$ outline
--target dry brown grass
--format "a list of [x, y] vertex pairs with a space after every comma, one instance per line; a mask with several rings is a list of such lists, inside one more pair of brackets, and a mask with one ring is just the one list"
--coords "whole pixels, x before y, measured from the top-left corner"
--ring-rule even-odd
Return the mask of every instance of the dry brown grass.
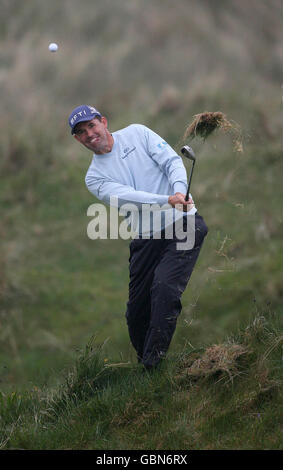
[[158, 410], [153, 410], [149, 403], [143, 400], [143, 399], [130, 399], [124, 408], [125, 409], [114, 415], [110, 423], [117, 426], [123, 426], [130, 425], [138, 428], [155, 419], [161, 412]]
[[238, 152], [243, 152], [241, 133], [240, 126], [236, 123], [227, 119], [226, 115], [219, 111], [215, 112], [209, 112], [208, 111], [195, 115], [193, 121], [189, 124], [184, 133], [183, 140], [190, 139], [197, 137], [203, 138], [204, 140], [208, 138], [214, 131], [218, 129], [223, 131], [223, 132], [232, 134], [233, 138], [234, 150]]
[[178, 378], [182, 379], [186, 378], [196, 380], [202, 378], [206, 378], [214, 376], [219, 378], [220, 381], [227, 377], [229, 381], [232, 381], [235, 376], [239, 374], [239, 358], [244, 355], [247, 355], [249, 352], [247, 348], [238, 344], [222, 344], [218, 345], [214, 345], [205, 350], [201, 356], [202, 357], [193, 358], [189, 355], [187, 362], [185, 359], [182, 368], [181, 373]]

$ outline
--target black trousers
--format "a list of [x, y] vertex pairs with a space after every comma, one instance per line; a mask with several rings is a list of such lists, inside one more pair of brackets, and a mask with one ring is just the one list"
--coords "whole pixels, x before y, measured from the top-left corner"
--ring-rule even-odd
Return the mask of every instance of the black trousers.
[[[137, 353], [138, 361], [143, 363], [147, 369], [155, 367], [166, 354], [176, 327], [177, 318], [181, 312], [182, 306], [180, 299], [187, 285], [198, 257], [204, 239], [208, 231], [207, 227], [202, 217], [196, 212], [195, 217], [195, 241], [193, 249], [177, 250], [177, 243], [181, 242], [175, 236], [171, 239], [136, 239], [131, 242], [130, 247], [129, 269], [130, 273], [129, 298], [127, 305], [126, 318], [131, 341]], [[183, 223], [186, 224], [186, 216]]]

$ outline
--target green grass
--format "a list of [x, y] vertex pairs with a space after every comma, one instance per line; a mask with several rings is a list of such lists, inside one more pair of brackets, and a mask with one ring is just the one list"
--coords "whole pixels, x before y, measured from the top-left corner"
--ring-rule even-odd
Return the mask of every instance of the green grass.
[[[129, 340], [125, 317], [128, 288], [128, 240], [89, 240], [86, 233], [88, 222], [87, 207], [95, 201], [85, 188], [83, 180], [88, 164], [87, 154], [78, 148], [78, 157], [69, 162], [68, 150], [57, 148], [55, 140], [48, 151], [52, 157], [34, 160], [35, 149], [22, 147], [19, 137], [17, 156], [22, 163], [16, 172], [9, 150], [1, 165], [4, 178], [0, 196], [0, 204], [2, 211], [0, 365], [2, 404], [2, 446], [31, 449], [66, 448], [100, 449], [255, 448], [279, 448], [278, 397], [278, 355], [276, 362], [274, 385], [271, 379], [273, 367], [269, 366], [267, 384], [260, 382], [264, 374], [261, 369], [257, 380], [253, 368], [258, 361], [256, 357], [245, 365], [253, 374], [250, 380], [248, 371], [224, 385], [213, 380], [179, 383], [176, 379], [178, 366], [187, 353], [223, 341], [224, 336], [236, 334], [239, 328], [246, 328], [261, 312], [281, 310], [283, 290], [279, 281], [283, 263], [281, 233], [281, 202], [277, 190], [280, 184], [282, 147], [276, 137], [263, 151], [253, 143], [246, 143], [244, 155], [234, 154], [225, 138], [218, 135], [211, 138], [210, 144], [194, 143], [198, 158], [192, 189], [200, 213], [205, 217], [209, 230], [198, 262], [182, 300], [183, 308], [171, 346], [168, 362], [163, 373], [147, 377], [135, 364], [135, 354]], [[107, 341], [101, 352], [93, 354], [88, 348], [77, 361], [77, 351], [93, 337], [99, 344]], [[269, 347], [266, 338], [255, 348], [262, 357]], [[125, 369], [104, 367], [109, 363], [130, 363]], [[76, 361], [75, 375], [66, 379], [64, 373]], [[133, 426], [138, 429], [133, 437]]]
[[[85, 188], [83, 180], [88, 163], [88, 154], [79, 149], [79, 159], [70, 162], [64, 152], [61, 159], [52, 158], [50, 162], [33, 160], [29, 150], [21, 150], [21, 157], [30, 170], [23, 168], [15, 172], [11, 170], [9, 160], [4, 160], [2, 170], [5, 177], [0, 198], [0, 204], [4, 214], [2, 236], [1, 319], [0, 348], [2, 371], [2, 388], [29, 387], [32, 382], [37, 386], [53, 381], [54, 374], [73, 359], [76, 350], [94, 334], [102, 341], [109, 337], [108, 352], [115, 359], [131, 360], [134, 356], [129, 340], [124, 316], [128, 290], [128, 240], [89, 240], [86, 231], [90, 218], [86, 215], [88, 206], [95, 201]], [[226, 155], [225, 139], [212, 138], [211, 145], [195, 143], [199, 155], [192, 190], [199, 212], [205, 217], [209, 230], [198, 263], [182, 300], [183, 310], [172, 345], [173, 351], [179, 351], [188, 340], [195, 348], [207, 340], [214, 341], [250, 321], [250, 314], [257, 304], [275, 309], [281, 305], [283, 292], [279, 280], [283, 262], [281, 244], [281, 202], [277, 194], [282, 165], [277, 148], [279, 144], [267, 146], [265, 153], [258, 154], [255, 147], [247, 144], [243, 155], [234, 155], [228, 147]], [[50, 150], [50, 155], [60, 154], [55, 141]], [[216, 141], [223, 146], [220, 151], [213, 148]], [[266, 185], [267, 174], [270, 182]]]
[[[280, 360], [275, 338], [281, 337], [279, 324], [273, 332], [273, 312], [282, 313], [282, 158], [282, 90], [281, 29], [282, 7], [275, 0], [258, 6], [230, 0], [219, 8], [206, 2], [205, 8], [196, 1], [179, 0], [177, 9], [167, 0], [154, 0], [144, 10], [144, 0], [129, 2], [118, 0], [97, 3], [86, 0], [79, 7], [74, 0], [41, 4], [33, 0], [19, 15], [17, 1], [4, 2], [0, 47], [1, 69], [0, 92], [3, 111], [1, 116], [0, 259], [0, 346], [1, 436], [3, 448], [161, 448], [280, 448], [278, 385]], [[188, 287], [182, 298], [183, 308], [162, 374], [143, 375], [135, 362], [135, 353], [129, 341], [125, 313], [128, 291], [128, 240], [90, 240], [87, 236], [87, 209], [95, 200], [85, 187], [84, 177], [92, 156], [71, 139], [67, 123], [68, 112], [80, 103], [92, 103], [108, 117], [111, 132], [135, 121], [148, 125], [180, 152], [182, 135], [195, 114], [205, 111], [221, 111], [241, 126], [243, 133], [243, 153], [234, 152], [231, 137], [218, 131], [205, 142], [196, 139], [191, 142], [197, 157], [191, 190], [199, 211], [210, 228]], [[238, 331], [254, 333], [248, 339], [245, 332], [235, 342], [246, 345], [252, 353], [243, 357], [242, 372], [232, 382], [229, 375], [219, 382], [217, 376], [193, 378], [182, 375], [197, 350], [204, 351], [237, 336]], [[47, 47], [51, 41], [59, 42], [58, 54], [50, 54]], [[130, 363], [126, 368], [106, 368], [107, 363]], [[96, 337], [93, 350], [83, 346]], [[260, 333], [256, 343], [257, 320]], [[67, 371], [75, 367], [72, 377]]]
[[282, 444], [282, 430], [280, 426], [282, 407], [280, 388], [282, 377], [281, 359], [282, 339], [279, 314], [255, 315], [252, 323], [232, 337], [228, 337], [223, 342], [199, 349], [187, 347], [180, 353], [168, 357], [159, 370], [149, 373], [138, 365], [131, 363], [110, 363], [105, 360], [104, 344], [99, 344], [93, 337], [84, 350], [79, 353], [72, 369], [66, 372], [64, 382], [52, 391], [36, 388], [28, 392], [2, 393], [0, 406], [2, 448], [43, 449], [169, 449], [279, 449]]

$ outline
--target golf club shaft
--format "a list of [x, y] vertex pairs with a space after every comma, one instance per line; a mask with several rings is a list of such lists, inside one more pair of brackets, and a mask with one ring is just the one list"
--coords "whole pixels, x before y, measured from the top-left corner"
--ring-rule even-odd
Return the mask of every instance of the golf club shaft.
[[184, 156], [193, 162], [192, 165], [190, 173], [187, 191], [185, 198], [186, 202], [187, 201], [189, 200], [190, 188], [192, 177], [193, 172], [195, 163], [195, 155], [193, 150], [190, 146], [186, 145], [181, 148], [181, 151]]
[[192, 176], [195, 162], [194, 160], [191, 168], [189, 179], [188, 186], [188, 187], [185, 199], [187, 201], [189, 200], [190, 188], [192, 177]]

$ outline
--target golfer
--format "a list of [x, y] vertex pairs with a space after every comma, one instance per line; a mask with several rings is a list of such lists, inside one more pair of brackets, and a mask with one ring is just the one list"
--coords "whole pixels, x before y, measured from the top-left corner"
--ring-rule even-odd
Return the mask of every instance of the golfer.
[[[118, 206], [129, 203], [137, 208], [137, 212], [141, 215], [143, 207], [158, 206], [162, 207], [160, 221], [159, 234], [156, 238], [156, 227], [152, 227], [152, 221], [145, 227], [141, 222], [137, 237], [130, 242], [129, 270], [130, 278], [126, 317], [131, 342], [136, 351], [138, 360], [148, 370], [156, 367], [165, 356], [176, 327], [176, 322], [182, 307], [180, 299], [188, 283], [208, 229], [203, 219], [198, 213], [191, 195], [188, 201], [184, 200], [187, 189], [187, 174], [181, 158], [161, 137], [144, 125], [135, 124], [111, 133], [108, 128], [107, 118], [92, 106], [82, 105], [73, 110], [68, 118], [71, 131], [77, 141], [94, 154], [85, 179], [87, 187], [91, 193], [100, 200], [110, 204], [114, 196], [118, 202]], [[174, 228], [176, 221], [181, 221], [185, 232], [189, 219], [194, 221], [194, 241], [190, 249], [178, 249], [179, 239]]]

